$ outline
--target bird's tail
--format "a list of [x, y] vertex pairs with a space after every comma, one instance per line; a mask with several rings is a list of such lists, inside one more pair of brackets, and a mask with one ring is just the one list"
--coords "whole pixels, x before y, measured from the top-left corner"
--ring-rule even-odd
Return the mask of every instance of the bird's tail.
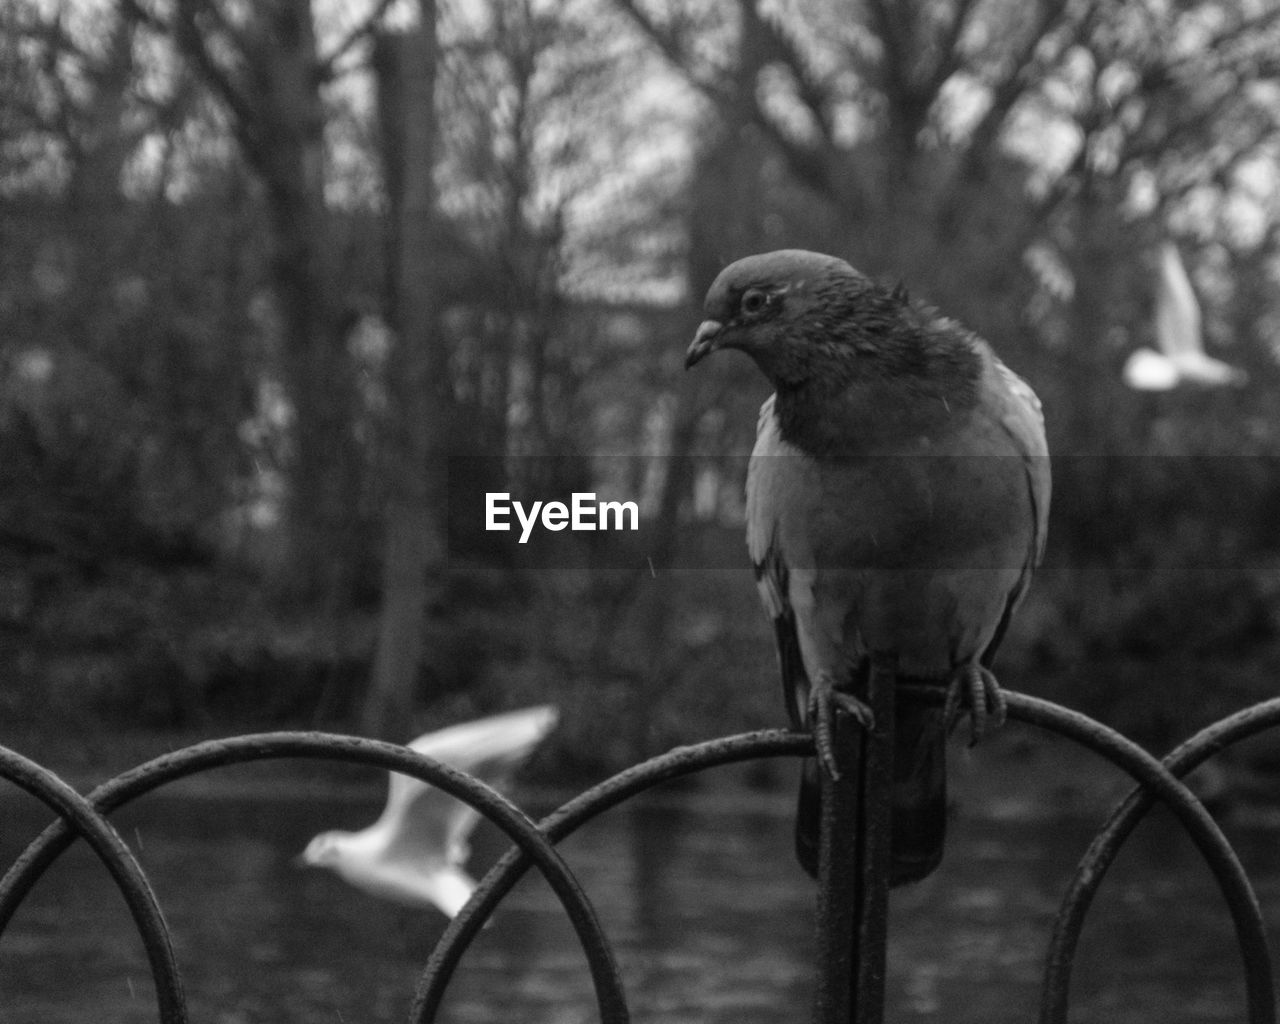
[[[895, 886], [923, 879], [937, 867], [943, 854], [946, 819], [945, 725], [941, 705], [926, 703], [899, 692], [896, 698], [890, 885]], [[811, 875], [817, 878], [820, 820], [820, 783], [815, 760], [807, 760], [802, 771], [796, 826], [796, 850], [801, 866]]]

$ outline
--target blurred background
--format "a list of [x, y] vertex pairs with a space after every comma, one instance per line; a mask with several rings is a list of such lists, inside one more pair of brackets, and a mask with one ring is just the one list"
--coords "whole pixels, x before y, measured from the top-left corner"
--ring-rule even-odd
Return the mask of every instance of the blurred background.
[[[0, 739], [71, 764], [129, 760], [133, 745], [255, 728], [324, 726], [405, 740], [416, 729], [525, 702], [556, 700], [566, 713], [539, 766], [548, 777], [585, 780], [675, 743], [783, 721], [769, 629], [757, 607], [742, 540], [742, 477], [765, 384], [745, 359], [685, 377], [680, 366], [708, 282], [725, 263], [750, 252], [795, 245], [834, 253], [940, 307], [986, 337], [1043, 398], [1056, 474], [1049, 554], [1002, 657], [1005, 683], [1085, 709], [1161, 750], [1222, 712], [1273, 693], [1280, 662], [1280, 6], [1273, 0], [927, 0], [824, 3], [625, 0], [263, 0], [10, 0], [0, 25]], [[469, 494], [507, 490], [520, 500], [563, 498], [576, 489], [639, 502], [644, 530], [543, 547], [484, 532]], [[1214, 373], [1125, 382], [1129, 361], [1165, 350], [1160, 309], [1180, 280], [1183, 324], [1217, 363]]]

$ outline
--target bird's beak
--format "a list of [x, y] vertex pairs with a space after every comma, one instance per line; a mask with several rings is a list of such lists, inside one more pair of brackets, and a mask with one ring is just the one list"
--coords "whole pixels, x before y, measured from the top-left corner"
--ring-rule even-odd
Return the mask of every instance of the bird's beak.
[[721, 346], [723, 326], [719, 321], [709, 319], [700, 324], [686, 355], [685, 368], [689, 370], [706, 356]]
[[305, 853], [300, 853], [291, 859], [290, 864], [296, 868], [306, 868], [310, 866], [310, 864], [306, 858]]

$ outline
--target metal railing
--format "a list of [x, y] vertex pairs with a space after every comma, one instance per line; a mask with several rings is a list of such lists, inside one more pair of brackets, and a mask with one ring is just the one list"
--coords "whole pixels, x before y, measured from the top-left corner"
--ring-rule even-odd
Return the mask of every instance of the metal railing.
[[[681, 747], [625, 770], [579, 795], [536, 824], [505, 797], [463, 772], [401, 746], [355, 737], [313, 732], [272, 732], [198, 743], [139, 765], [82, 796], [49, 770], [16, 752], [0, 747], [0, 775], [43, 802], [59, 819], [30, 844], [0, 880], [0, 936], [45, 870], [78, 838], [86, 840], [117, 884], [144, 944], [157, 995], [161, 1024], [185, 1024], [189, 1014], [165, 916], [136, 858], [106, 818], [112, 811], [173, 781], [223, 765], [284, 758], [311, 758], [371, 766], [416, 777], [467, 803], [505, 832], [514, 845], [481, 880], [475, 894], [441, 936], [420, 977], [408, 1020], [414, 1024], [433, 1022], [461, 957], [502, 898], [532, 866], [540, 871], [565, 910], [588, 961], [601, 1024], [625, 1024], [630, 1016], [616, 959], [588, 897], [554, 846], [600, 813], [662, 782], [721, 765], [765, 758], [813, 756], [809, 734], [769, 729]], [[1229, 842], [1208, 812], [1179, 778], [1228, 745], [1280, 724], [1280, 697], [1250, 707], [1205, 728], [1160, 761], [1115, 731], [1077, 712], [1045, 700], [1007, 691], [1009, 717], [1058, 734], [1102, 755], [1137, 782], [1087, 849], [1068, 885], [1051, 936], [1042, 989], [1040, 1024], [1065, 1024], [1073, 959], [1087, 912], [1115, 856], [1140, 819], [1159, 800], [1172, 811], [1206, 860], [1232, 918], [1244, 973], [1249, 1024], [1275, 1024], [1277, 1012], [1271, 960], [1258, 899]], [[850, 769], [838, 781], [824, 780], [816, 923], [814, 1022], [821, 1024], [879, 1024], [883, 1019], [888, 875], [893, 683], [872, 673], [869, 698], [877, 717], [877, 730], [867, 733], [839, 719], [838, 755]], [[937, 688], [912, 687], [920, 700], [942, 700]]]

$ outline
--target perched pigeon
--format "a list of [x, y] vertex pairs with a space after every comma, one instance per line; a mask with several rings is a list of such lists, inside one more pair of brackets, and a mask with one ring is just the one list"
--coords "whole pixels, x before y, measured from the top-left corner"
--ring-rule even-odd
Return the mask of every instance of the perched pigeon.
[[[871, 712], [858, 695], [872, 656], [891, 666], [897, 677], [947, 687], [945, 708], [899, 696], [896, 703], [891, 881], [896, 884], [925, 877], [941, 858], [945, 826], [945, 742], [948, 727], [967, 705], [974, 740], [1004, 717], [1004, 699], [990, 670], [991, 660], [1044, 549], [1051, 480], [1041, 410], [1036, 396], [977, 336], [895, 290], [880, 287], [837, 258], [799, 250], [784, 250], [742, 259], [720, 272], [705, 300], [705, 316], [687, 353], [687, 367], [724, 347], [749, 354], [776, 388], [761, 410], [747, 481], [748, 545], [765, 608], [773, 618], [786, 699], [794, 725], [812, 727], [821, 765], [834, 774], [830, 721], [837, 705], [869, 725]], [[808, 765], [802, 784], [796, 846], [805, 869], [816, 874], [818, 806], [815, 769]]]
[[[415, 907], [433, 905], [452, 918], [470, 898], [476, 882], [462, 870], [469, 853], [467, 840], [480, 815], [464, 803], [415, 778], [391, 772], [386, 806], [376, 823], [358, 832], [330, 831], [313, 837], [300, 858], [307, 865], [329, 868], [351, 884], [371, 894]], [[501, 786], [556, 725], [559, 712], [552, 706], [536, 706], [449, 727], [422, 735], [409, 744], [412, 749], [468, 773], [494, 786]]]
[[1122, 371], [1124, 382], [1136, 390], [1159, 391], [1170, 390], [1182, 384], [1208, 386], [1237, 386], [1245, 384], [1248, 378], [1245, 371], [1206, 354], [1203, 347], [1201, 310], [1177, 248], [1169, 241], [1161, 246], [1159, 276], [1155, 304], [1155, 331], [1159, 351], [1144, 347], [1136, 349], [1129, 357]]

